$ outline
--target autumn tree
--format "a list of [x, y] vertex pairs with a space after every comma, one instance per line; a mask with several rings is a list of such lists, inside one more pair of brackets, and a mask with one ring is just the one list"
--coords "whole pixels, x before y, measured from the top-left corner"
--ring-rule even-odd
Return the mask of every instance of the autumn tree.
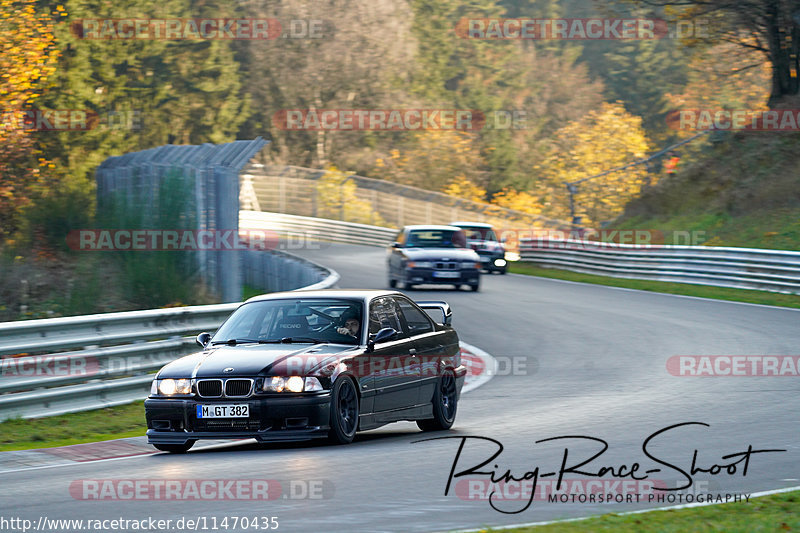
[[530, 214], [537, 215], [541, 214], [543, 210], [542, 199], [526, 191], [519, 191], [511, 187], [506, 187], [494, 196], [492, 200], [493, 204], [506, 208]]
[[773, 106], [785, 96], [798, 94], [800, 90], [800, 10], [796, 0], [633, 0], [640, 4], [672, 8], [676, 20], [710, 20], [710, 34], [705, 40], [709, 43], [728, 42], [763, 53], [772, 67], [769, 105]]
[[688, 81], [682, 88], [666, 95], [672, 109], [677, 110], [686, 109], [766, 110], [766, 105], [770, 92], [771, 77], [769, 64], [758, 51], [727, 42], [723, 42], [696, 52], [688, 66]]
[[218, 0], [162, 0], [156, 4], [143, 0], [123, 0], [101, 3], [89, 3], [78, 0], [64, 0], [69, 16], [54, 29], [60, 54], [57, 73], [52, 80], [54, 86], [43, 95], [40, 105], [50, 109], [85, 109], [98, 114], [98, 122], [88, 131], [53, 132], [39, 137], [40, 145], [73, 180], [93, 184], [95, 168], [107, 157], [166, 144], [201, 144], [205, 142], [221, 143], [233, 140], [246, 117], [247, 103], [241, 94], [241, 77], [231, 41], [216, 39], [97, 39], [82, 34], [80, 20], [88, 19], [234, 17], [239, 14], [235, 7], [224, 5]]
[[394, 148], [385, 154], [380, 154], [369, 173], [373, 176], [404, 184], [425, 188], [429, 190], [441, 191], [449, 185], [455, 177], [460, 177], [478, 187], [485, 188], [486, 178], [486, 162], [479, 153], [477, 136], [473, 133], [459, 131], [428, 130], [412, 133], [405, 144], [400, 144], [401, 148]]
[[[53, 15], [37, 11], [35, 0], [0, 0], [2, 11], [0, 18], [0, 200], [0, 241], [4, 240], [18, 228], [20, 211], [30, 203], [31, 195], [44, 186], [44, 176], [49, 164], [37, 150], [20, 110], [30, 107], [39, 97], [43, 88], [54, 72], [57, 53], [54, 46]], [[56, 18], [64, 10], [60, 6], [55, 13]]]
[[357, 195], [357, 185], [351, 180], [352, 172], [345, 172], [333, 166], [329, 166], [324, 174], [316, 184], [317, 217], [382, 226], [387, 225], [368, 200], [361, 199]]
[[449, 195], [469, 200], [475, 202], [486, 202], [486, 190], [483, 188], [475, 184], [461, 174], [452, 179], [442, 192]]
[[[544, 209], [544, 214], [553, 218], [569, 219], [569, 202], [565, 185], [624, 165], [645, 157], [650, 148], [640, 118], [629, 114], [620, 102], [611, 104], [605, 103], [597, 110], [589, 113], [582, 119], [572, 122], [557, 132], [549, 155], [535, 171], [542, 177], [533, 193], [539, 197]], [[650, 176], [644, 166], [636, 166], [627, 170], [584, 182], [579, 185], [577, 198], [578, 206], [576, 214], [584, 216], [584, 223], [595, 224], [612, 219], [621, 213], [624, 206], [629, 200], [637, 196]]]
[[240, 42], [240, 56], [245, 64], [246, 90], [251, 96], [255, 111], [241, 129], [245, 137], [257, 135], [269, 136], [272, 140], [271, 155], [275, 161], [306, 166], [325, 166], [356, 146], [376, 143], [376, 137], [383, 135], [368, 131], [327, 131], [323, 129], [287, 131], [273, 120], [277, 112], [289, 109], [367, 109], [417, 107], [420, 103], [410, 102], [398, 88], [407, 83], [407, 73], [413, 57], [415, 43], [410, 36], [411, 14], [407, 3], [390, 0], [338, 0], [321, 5], [298, 0], [265, 3], [258, 0], [251, 0], [245, 4], [250, 16], [277, 19], [282, 25], [283, 37], [273, 40]]

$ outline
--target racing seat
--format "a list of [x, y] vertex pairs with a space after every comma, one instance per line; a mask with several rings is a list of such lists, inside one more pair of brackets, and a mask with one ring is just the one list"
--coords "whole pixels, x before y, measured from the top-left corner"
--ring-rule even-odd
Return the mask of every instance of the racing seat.
[[285, 316], [274, 326], [275, 335], [281, 338], [288, 337], [305, 337], [309, 335], [309, 328], [307, 318], [304, 316]]

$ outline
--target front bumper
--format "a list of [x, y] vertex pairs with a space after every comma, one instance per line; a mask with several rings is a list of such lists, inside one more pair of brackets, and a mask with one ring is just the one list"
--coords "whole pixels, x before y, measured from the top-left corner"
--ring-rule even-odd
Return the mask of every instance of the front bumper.
[[477, 269], [468, 269], [444, 271], [427, 268], [412, 268], [405, 270], [405, 282], [413, 284], [438, 284], [459, 285], [463, 284], [474, 285], [479, 285], [480, 271]]
[[[305, 396], [279, 397], [273, 396], [241, 399], [149, 398], [145, 402], [148, 443], [153, 444], [183, 444], [191, 440], [206, 439], [254, 438], [262, 442], [307, 440], [326, 437], [329, 429], [330, 392]], [[220, 404], [238, 404], [249, 403], [249, 418], [202, 419], [196, 418], [196, 405], [201, 404], [207, 405]]]
[[[483, 268], [489, 271], [504, 271], [507, 267], [507, 263], [505, 259], [505, 251], [493, 252], [482, 250], [478, 250], [477, 252], [480, 258]], [[499, 260], [505, 261], [499, 266], [494, 263]]]

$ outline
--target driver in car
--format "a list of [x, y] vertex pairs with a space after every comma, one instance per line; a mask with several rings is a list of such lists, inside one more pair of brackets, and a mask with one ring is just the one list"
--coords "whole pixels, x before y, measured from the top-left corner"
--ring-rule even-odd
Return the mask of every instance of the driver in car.
[[339, 334], [351, 337], [357, 339], [359, 335], [360, 325], [360, 321], [357, 316], [357, 313], [353, 310], [349, 310], [342, 314], [340, 321], [340, 325], [336, 330]]

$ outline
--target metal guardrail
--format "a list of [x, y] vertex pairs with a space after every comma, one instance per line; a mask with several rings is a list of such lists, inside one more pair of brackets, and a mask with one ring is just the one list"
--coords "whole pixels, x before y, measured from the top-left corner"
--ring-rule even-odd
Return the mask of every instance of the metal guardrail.
[[[535, 263], [545, 267], [616, 277], [676, 282], [800, 294], [800, 252], [779, 250], [700, 246], [615, 244], [582, 240], [533, 240], [520, 238], [519, 245], [521, 260]], [[271, 230], [283, 237], [297, 236], [300, 243], [311, 238], [322, 241], [381, 246], [387, 246], [392, 243], [397, 230], [354, 223], [276, 213], [240, 211], [240, 229]], [[497, 228], [502, 235], [502, 228]]]
[[640, 245], [605, 243], [567, 239], [563, 240], [521, 240], [520, 245], [521, 260], [535, 263], [544, 267], [630, 279], [641, 279], [759, 290], [795, 294], [800, 294], [800, 252], [777, 250], [724, 247], [665, 245]]
[[[196, 349], [194, 336], [203, 331], [213, 332], [241, 304], [230, 303], [211, 305], [100, 314], [72, 317], [0, 323], [0, 357], [0, 380], [0, 421], [15, 417], [28, 418], [56, 415], [123, 404], [144, 398], [148, 395], [154, 372], [167, 363]], [[308, 270], [307, 275], [299, 271], [284, 277], [285, 287], [297, 287], [297, 281], [318, 281], [320, 269], [328, 274], [321, 280], [294, 290], [313, 290], [333, 287], [340, 278], [336, 272], [302, 259], [279, 253], [293, 270]], [[268, 252], [256, 252], [261, 255], [273, 255]], [[63, 352], [75, 348], [83, 349]]]
[[310, 239], [321, 241], [380, 246], [387, 246], [393, 242], [399, 230], [356, 223], [276, 213], [242, 210], [239, 217], [240, 231], [273, 231], [291, 243], [293, 237], [297, 237], [299, 242], [303, 243]]
[[[0, 323], [0, 356], [14, 353], [91, 347], [75, 352], [1, 359], [3, 375], [0, 379], [0, 420], [17, 416], [28, 418], [66, 413], [125, 403], [145, 397], [153, 375], [144, 374], [189, 351], [193, 340], [182, 335], [214, 330], [238, 304], [216, 305], [142, 311], [5, 323]], [[722, 247], [629, 245], [576, 240], [520, 241], [520, 258], [547, 267], [633, 279], [648, 279], [800, 294], [800, 252]], [[282, 214], [242, 211], [240, 229], [271, 230], [283, 236], [297, 235], [322, 241], [384, 246], [392, 242], [396, 230], [368, 225]], [[25, 372], [33, 364], [45, 369], [67, 364], [66, 374], [29, 377]], [[325, 280], [303, 289], [331, 288], [338, 280], [338, 274], [331, 272]], [[78, 367], [91, 371], [69, 373], [77, 358], [82, 358]], [[15, 366], [11, 378], [6, 371], [13, 360]], [[101, 344], [134, 343], [104, 348]]]

